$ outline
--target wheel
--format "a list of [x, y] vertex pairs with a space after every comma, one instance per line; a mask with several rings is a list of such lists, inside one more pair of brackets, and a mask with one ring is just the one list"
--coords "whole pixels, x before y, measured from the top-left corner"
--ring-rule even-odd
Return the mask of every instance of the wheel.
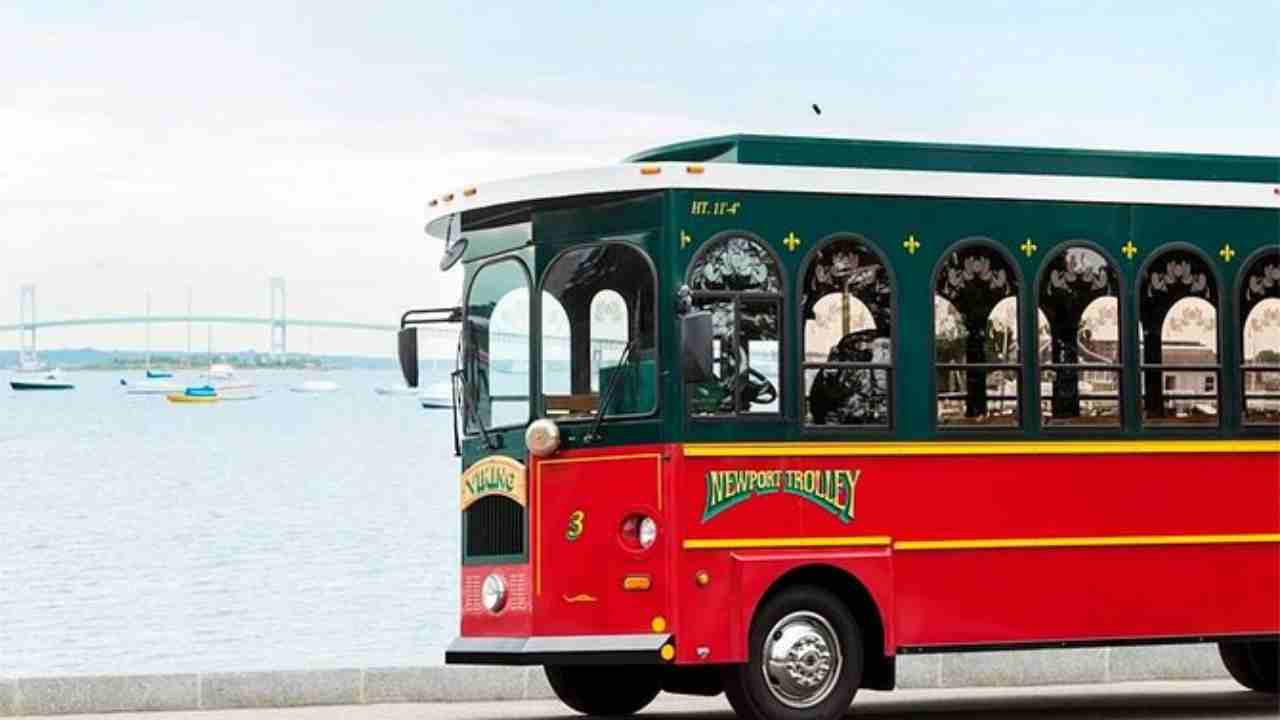
[[1224, 641], [1219, 643], [1219, 652], [1225, 666], [1231, 676], [1242, 685], [1252, 690], [1276, 694], [1280, 685], [1280, 640], [1261, 640], [1259, 641]]
[[559, 699], [566, 705], [582, 714], [616, 716], [634, 714], [649, 704], [660, 691], [660, 678], [656, 668], [619, 666], [545, 666], [545, 672], [549, 683]]
[[736, 713], [744, 720], [834, 720], [845, 715], [861, 682], [863, 667], [863, 647], [860, 629], [847, 607], [831, 593], [813, 586], [798, 586], [783, 590], [762, 604], [753, 620], [749, 637], [748, 663], [731, 666], [724, 671], [725, 692]]

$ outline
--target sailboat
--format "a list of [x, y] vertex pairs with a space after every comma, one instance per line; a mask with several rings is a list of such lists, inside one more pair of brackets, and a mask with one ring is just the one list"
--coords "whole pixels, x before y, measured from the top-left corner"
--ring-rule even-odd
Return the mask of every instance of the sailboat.
[[207, 384], [215, 389], [219, 397], [224, 400], [241, 400], [256, 399], [261, 396], [256, 393], [256, 384], [240, 379], [236, 374], [233, 366], [227, 363], [217, 363], [213, 362], [214, 355], [212, 349], [212, 324], [207, 327], [208, 339], [208, 352], [210, 363], [206, 374]]
[[119, 382], [125, 387], [127, 394], [140, 395], [168, 394], [180, 390], [179, 386], [165, 380], [173, 377], [172, 373], [151, 369], [151, 337], [150, 328], [151, 306], [151, 295], [147, 295], [146, 309], [145, 380], [131, 383], [124, 379]]
[[[305, 379], [303, 381], [290, 387], [291, 391], [297, 393], [325, 393], [334, 392], [339, 389], [339, 384], [331, 380]], [[309, 334], [308, 347], [308, 356], [314, 357], [314, 333]]]
[[183, 391], [170, 393], [166, 395], [167, 399], [172, 403], [189, 404], [205, 404], [217, 402], [222, 399], [217, 391], [212, 386], [204, 385], [206, 386], [188, 387]]

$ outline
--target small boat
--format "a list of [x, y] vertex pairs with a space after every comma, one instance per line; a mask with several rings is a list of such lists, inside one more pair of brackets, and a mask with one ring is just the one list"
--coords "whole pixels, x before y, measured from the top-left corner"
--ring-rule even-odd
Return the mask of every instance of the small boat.
[[[172, 373], [165, 371], [153, 370], [151, 367], [151, 334], [150, 330], [151, 318], [151, 297], [148, 293], [146, 299], [146, 339], [145, 362], [145, 375], [147, 379], [151, 380], [173, 378]], [[157, 389], [152, 391], [156, 393], [169, 391], [178, 389], [175, 387], [170, 387], [163, 390]], [[147, 393], [134, 393], [137, 394], [149, 394]]]
[[307, 380], [291, 387], [290, 390], [299, 393], [319, 393], [332, 392], [338, 390], [339, 386], [336, 382], [323, 380]]
[[407, 385], [399, 384], [401, 385], [377, 386], [374, 389], [375, 394], [391, 396], [413, 396], [419, 393], [419, 389], [408, 387]]
[[136, 395], [153, 395], [166, 394], [179, 391], [183, 388], [172, 382], [158, 379], [150, 379], [132, 383], [127, 382], [124, 378], [119, 381], [127, 394]]
[[423, 389], [418, 395], [421, 406], [426, 409], [453, 409], [453, 391], [449, 383], [435, 383]]
[[256, 389], [256, 384], [239, 378], [232, 367], [227, 364], [211, 364], [206, 374], [208, 382], [220, 395], [235, 391], [243, 393], [248, 393]]
[[218, 402], [221, 398], [213, 386], [205, 385], [206, 386], [188, 387], [184, 391], [165, 395], [170, 402], [176, 403], [199, 404]]
[[32, 373], [24, 373], [25, 377], [11, 379], [10, 384], [11, 388], [16, 391], [57, 390], [70, 390], [75, 388], [74, 384], [62, 379], [57, 369], [40, 374]]
[[235, 377], [235, 372], [230, 364], [214, 363], [209, 366], [208, 377], [215, 379], [231, 379]]

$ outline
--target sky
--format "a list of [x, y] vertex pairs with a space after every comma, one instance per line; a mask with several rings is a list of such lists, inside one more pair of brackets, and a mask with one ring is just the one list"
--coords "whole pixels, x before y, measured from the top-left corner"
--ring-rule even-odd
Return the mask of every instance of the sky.
[[[621, 3], [130, 2], [97, 4], [45, 0], [0, 6], [0, 324], [16, 322], [18, 286], [35, 283], [40, 319], [143, 313], [149, 293], [155, 314], [183, 314], [190, 287], [196, 313], [268, 315], [270, 276], [285, 276], [291, 317], [393, 323], [404, 308], [457, 303], [461, 272], [438, 272], [439, 242], [424, 235], [425, 201], [444, 190], [493, 179], [614, 162], [645, 147], [709, 134], [758, 132], [905, 140], [1280, 155], [1280, 1], [1209, 3], [1092, 2], [714, 3], [667, 2]], [[295, 329], [290, 350], [392, 355], [391, 336]], [[41, 331], [40, 347], [141, 348], [145, 330], [140, 326]], [[268, 328], [216, 328], [219, 351], [268, 348]], [[155, 350], [185, 348], [185, 327], [153, 328]], [[17, 347], [14, 333], [0, 347]]]

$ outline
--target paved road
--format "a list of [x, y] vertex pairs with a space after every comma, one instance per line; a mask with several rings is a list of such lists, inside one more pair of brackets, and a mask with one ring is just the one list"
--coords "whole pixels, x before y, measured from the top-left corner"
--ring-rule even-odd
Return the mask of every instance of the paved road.
[[[1110, 719], [1134, 720], [1141, 718], [1175, 720], [1258, 718], [1280, 718], [1280, 701], [1275, 697], [1248, 692], [1230, 681], [1198, 681], [987, 689], [908, 690], [888, 693], [860, 692], [850, 717], [880, 720], [990, 718], [995, 720]], [[206, 711], [59, 716], [61, 720], [261, 720], [563, 720], [579, 717], [554, 701], [348, 706], [257, 710]], [[638, 717], [659, 720], [732, 720], [732, 714], [723, 698], [697, 698], [664, 695]]]

